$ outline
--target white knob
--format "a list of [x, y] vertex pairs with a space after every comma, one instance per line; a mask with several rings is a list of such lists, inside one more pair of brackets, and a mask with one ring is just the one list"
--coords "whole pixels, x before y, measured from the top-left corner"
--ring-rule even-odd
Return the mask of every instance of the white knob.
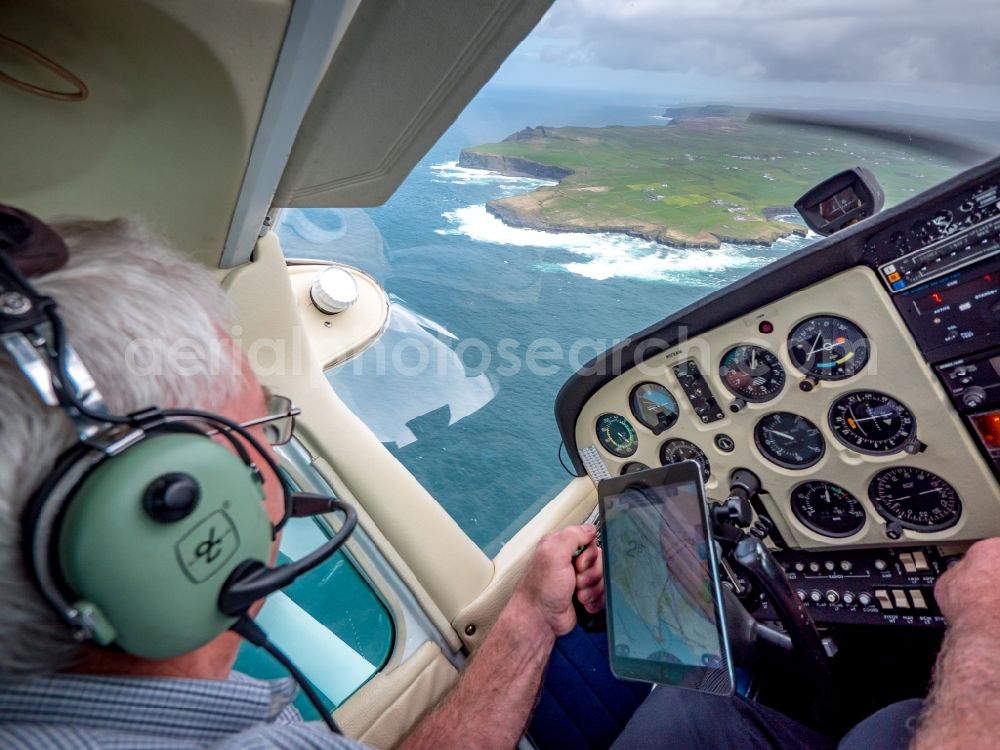
[[311, 299], [315, 307], [325, 314], [336, 314], [349, 308], [357, 301], [359, 294], [357, 283], [353, 275], [342, 267], [328, 267], [318, 273], [313, 282], [310, 292]]

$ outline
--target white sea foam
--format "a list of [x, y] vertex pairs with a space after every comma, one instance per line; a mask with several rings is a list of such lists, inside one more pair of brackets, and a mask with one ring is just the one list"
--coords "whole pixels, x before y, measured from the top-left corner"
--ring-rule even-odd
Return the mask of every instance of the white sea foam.
[[717, 285], [718, 274], [736, 269], [748, 271], [765, 265], [775, 258], [772, 254], [760, 255], [768, 249], [761, 246], [737, 246], [725, 243], [717, 248], [680, 248], [647, 241], [615, 233], [572, 233], [549, 232], [508, 226], [487, 211], [484, 205], [475, 205], [443, 213], [449, 228], [434, 230], [440, 234], [463, 235], [475, 241], [514, 246], [525, 246], [560, 249], [579, 255], [582, 260], [559, 264], [562, 270], [597, 280], [619, 277], [661, 281], [676, 281], [691, 285]]
[[428, 168], [435, 174], [434, 182], [447, 182], [469, 184], [499, 184], [531, 188], [556, 185], [558, 182], [533, 178], [503, 175], [489, 170], [468, 168], [459, 166], [457, 160], [433, 165]]

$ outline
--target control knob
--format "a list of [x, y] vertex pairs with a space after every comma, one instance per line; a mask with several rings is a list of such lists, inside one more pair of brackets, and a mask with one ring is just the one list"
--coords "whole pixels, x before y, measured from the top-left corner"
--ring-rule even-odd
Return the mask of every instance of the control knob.
[[359, 290], [357, 282], [352, 274], [343, 267], [331, 266], [324, 269], [317, 274], [310, 289], [310, 295], [314, 306], [323, 314], [332, 315], [345, 311], [356, 303], [359, 297]]
[[972, 386], [962, 391], [962, 403], [968, 408], [977, 408], [985, 402], [987, 395], [985, 389], [979, 386]]

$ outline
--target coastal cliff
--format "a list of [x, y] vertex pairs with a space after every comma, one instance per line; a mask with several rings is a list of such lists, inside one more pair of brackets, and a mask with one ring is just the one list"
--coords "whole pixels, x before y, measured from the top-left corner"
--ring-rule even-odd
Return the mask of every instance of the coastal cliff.
[[531, 207], [545, 200], [544, 190], [528, 194], [531, 200], [517, 201], [521, 196], [488, 201], [485, 206], [487, 212], [511, 227], [531, 229], [548, 232], [615, 233], [675, 247], [709, 249], [719, 247], [721, 243], [740, 245], [772, 244], [775, 240], [791, 236], [806, 236], [805, 228], [790, 226], [783, 230], [774, 230], [773, 236], [750, 239], [713, 232], [706, 232], [695, 235], [686, 235], [670, 228], [646, 223], [629, 223], [627, 219], [604, 223], [570, 220], [561, 222], [539, 216]]
[[460, 154], [458, 166], [462, 167], [487, 170], [510, 176], [533, 178], [552, 181], [559, 181], [573, 174], [573, 170], [552, 165], [543, 164], [523, 157], [494, 154], [465, 149]]

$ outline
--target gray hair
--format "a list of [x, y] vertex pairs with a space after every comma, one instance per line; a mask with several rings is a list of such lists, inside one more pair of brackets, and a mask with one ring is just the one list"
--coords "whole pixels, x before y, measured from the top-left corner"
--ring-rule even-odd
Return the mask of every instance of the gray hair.
[[[91, 372], [111, 411], [120, 415], [151, 406], [184, 407], [213, 411], [243, 388], [242, 364], [225, 332], [229, 316], [226, 298], [210, 271], [178, 255], [140, 224], [120, 219], [109, 221], [66, 221], [52, 226], [66, 241], [70, 254], [66, 267], [31, 280], [37, 289], [57, 300], [69, 341]], [[0, 678], [61, 670], [73, 662], [78, 649], [67, 628], [50, 609], [27, 576], [20, 550], [20, 515], [29, 496], [51, 470], [58, 456], [77, 440], [68, 419], [60, 409], [46, 408], [8, 356], [0, 353]]]

